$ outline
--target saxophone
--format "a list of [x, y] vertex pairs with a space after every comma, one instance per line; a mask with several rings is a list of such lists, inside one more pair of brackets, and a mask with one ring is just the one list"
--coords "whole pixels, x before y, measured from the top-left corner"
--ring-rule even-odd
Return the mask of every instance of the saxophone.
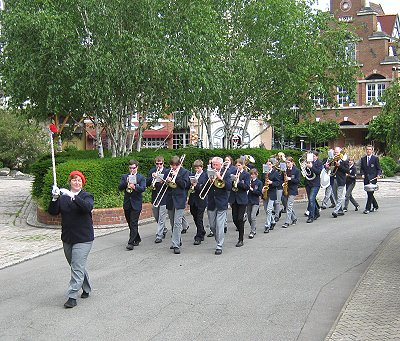
[[263, 188], [263, 198], [265, 201], [268, 197], [269, 183], [268, 184], [269, 178], [269, 173], [266, 173], [265, 178], [265, 180]]
[[284, 181], [282, 186], [283, 188], [283, 195], [287, 197], [288, 195], [288, 170], [287, 170], [283, 172], [284, 177]]

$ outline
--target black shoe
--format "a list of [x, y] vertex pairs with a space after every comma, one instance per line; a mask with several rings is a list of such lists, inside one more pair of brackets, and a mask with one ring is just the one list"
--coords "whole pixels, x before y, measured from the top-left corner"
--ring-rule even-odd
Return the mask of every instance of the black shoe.
[[335, 206], [337, 205], [333, 204], [328, 207], [330, 208], [335, 208]]
[[133, 246], [139, 246], [140, 242], [141, 241], [134, 241], [133, 244]]
[[374, 212], [378, 210], [378, 207], [373, 207], [370, 211], [370, 212]]
[[355, 211], [358, 211], [360, 206], [356, 206], [355, 209]]
[[321, 214], [317, 213], [314, 218], [314, 220], [316, 220], [321, 216], [319, 215]]
[[369, 213], [369, 209], [368, 211], [367, 209], [363, 211], [364, 214], [368, 214]]
[[126, 249], [129, 250], [129, 251], [134, 249], [134, 245], [133, 244], [129, 244], [129, 242], [126, 246]]
[[215, 251], [215, 255], [221, 255], [222, 253], [222, 249], [216, 249]]
[[162, 241], [162, 239], [160, 238], [156, 238], [155, 241], [155, 243], [161, 243]]
[[69, 299], [64, 303], [64, 307], [67, 308], [72, 308], [76, 306], [77, 304], [76, 299], [71, 298], [67, 298]]
[[337, 214], [339, 216], [344, 216], [344, 212], [339, 211]]
[[250, 233], [248, 237], [249, 239], [253, 239], [256, 233], [254, 232], [250, 232]]
[[197, 239], [196, 239], [193, 244], [194, 245], [200, 245], [201, 243], [201, 241]]
[[270, 227], [270, 230], [273, 230], [276, 224], [277, 223], [272, 223]]
[[173, 250], [174, 250], [174, 254], [180, 254], [180, 248], [174, 247]]
[[224, 228], [224, 233], [227, 233], [227, 227]]
[[89, 297], [89, 293], [84, 291], [83, 291], [80, 297], [84, 299]]
[[166, 235], [168, 231], [168, 230], [169, 229], [165, 228], [163, 230], [163, 237], [164, 239]]
[[282, 225], [282, 228], [288, 228], [289, 226], [289, 224], [285, 223]]
[[241, 241], [239, 240], [236, 245], [236, 247], [240, 247], [244, 245], [243, 241]]
[[312, 223], [314, 221], [313, 218], [309, 217], [311, 218], [308, 218], [306, 222], [308, 223]]
[[280, 218], [281, 217], [275, 216], [275, 219], [274, 217], [275, 222], [278, 222]]
[[279, 216], [278, 216], [280, 220], [283, 210], [282, 208], [279, 213]]
[[348, 210], [349, 209], [345, 208], [343, 210], [344, 213], [348, 212]]
[[297, 223], [297, 219], [296, 219], [292, 221], [292, 225], [296, 225]]
[[209, 237], [213, 237], [214, 235], [214, 234], [211, 230], [210, 233], [206, 236]]
[[338, 214], [334, 212], [332, 212], [332, 216], [335, 218], [339, 217], [338, 216]]
[[328, 207], [324, 206], [319, 207], [323, 210], [324, 210]]
[[268, 227], [264, 229], [264, 233], [269, 233], [270, 228]]
[[185, 234], [187, 231], [187, 229], [182, 229], [181, 234]]

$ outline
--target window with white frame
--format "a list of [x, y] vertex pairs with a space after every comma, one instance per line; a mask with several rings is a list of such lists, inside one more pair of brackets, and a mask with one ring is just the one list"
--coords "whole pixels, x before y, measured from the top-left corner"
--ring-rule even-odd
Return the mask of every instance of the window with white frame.
[[315, 106], [319, 107], [323, 107], [326, 106], [326, 99], [322, 96], [313, 96], [313, 99], [312, 97]]
[[345, 52], [346, 56], [349, 60], [356, 61], [356, 43], [355, 43], [351, 42], [353, 43], [348, 43], [346, 47], [345, 48]]
[[4, 10], [4, 4], [3, 0], [0, 0], [0, 10]]
[[165, 139], [163, 138], [143, 138], [142, 142], [142, 146], [145, 148], [165, 148], [166, 146]]
[[347, 103], [349, 99], [347, 91], [342, 87], [337, 87], [337, 99], [338, 105], [342, 106]]
[[381, 99], [384, 91], [386, 87], [386, 83], [367, 83], [367, 103], [378, 103], [382, 101]]
[[186, 147], [190, 145], [190, 134], [188, 133], [174, 133], [173, 136], [173, 149], [185, 148]]

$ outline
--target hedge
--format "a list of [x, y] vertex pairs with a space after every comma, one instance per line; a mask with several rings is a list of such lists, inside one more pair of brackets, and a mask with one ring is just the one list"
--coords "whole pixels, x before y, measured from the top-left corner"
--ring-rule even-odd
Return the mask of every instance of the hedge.
[[[148, 172], [154, 165], [154, 158], [159, 155], [164, 156], [167, 166], [172, 155], [186, 155], [183, 165], [185, 168], [191, 170], [193, 162], [197, 159], [202, 159], [206, 166], [210, 157], [215, 156], [220, 156], [231, 155], [234, 160], [245, 154], [252, 155], [256, 161], [255, 165], [261, 175], [262, 171], [262, 164], [270, 157], [280, 151], [277, 150], [256, 149], [237, 149], [233, 150], [217, 149], [212, 149], [187, 148], [177, 150], [165, 149], [156, 151], [152, 149], [148, 149], [133, 153], [126, 157], [98, 159], [97, 153], [75, 152], [71, 155], [66, 153], [62, 157], [56, 156], [56, 169], [58, 186], [68, 188], [68, 174], [73, 170], [77, 169], [81, 171], [85, 174], [87, 181], [85, 185], [85, 190], [94, 194], [95, 198], [95, 207], [99, 208], [118, 207], [122, 205], [123, 197], [123, 193], [118, 190], [118, 184], [121, 178], [121, 175], [127, 173], [127, 164], [130, 159], [136, 159], [139, 163], [139, 172], [146, 177]], [[40, 206], [46, 208], [51, 198], [51, 187], [53, 183], [51, 164], [51, 160], [41, 160], [33, 167], [36, 171], [33, 189], [35, 197], [39, 199]], [[303, 152], [295, 150], [285, 150], [286, 156], [291, 156], [297, 161]], [[144, 193], [144, 202], [150, 202], [151, 198], [150, 189]], [[68, 157], [73, 157], [73, 159], [68, 160]]]
[[399, 171], [399, 166], [393, 158], [386, 156], [380, 158], [380, 163], [383, 173], [384, 177], [391, 177], [395, 175], [395, 173]]

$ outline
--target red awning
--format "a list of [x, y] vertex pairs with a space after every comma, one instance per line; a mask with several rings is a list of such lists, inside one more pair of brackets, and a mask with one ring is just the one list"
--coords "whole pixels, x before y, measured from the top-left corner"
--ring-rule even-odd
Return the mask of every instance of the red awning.
[[145, 132], [144, 130], [143, 137], [146, 138], [166, 138], [170, 135], [172, 135], [172, 133], [168, 131], [164, 130], [146, 130]]

